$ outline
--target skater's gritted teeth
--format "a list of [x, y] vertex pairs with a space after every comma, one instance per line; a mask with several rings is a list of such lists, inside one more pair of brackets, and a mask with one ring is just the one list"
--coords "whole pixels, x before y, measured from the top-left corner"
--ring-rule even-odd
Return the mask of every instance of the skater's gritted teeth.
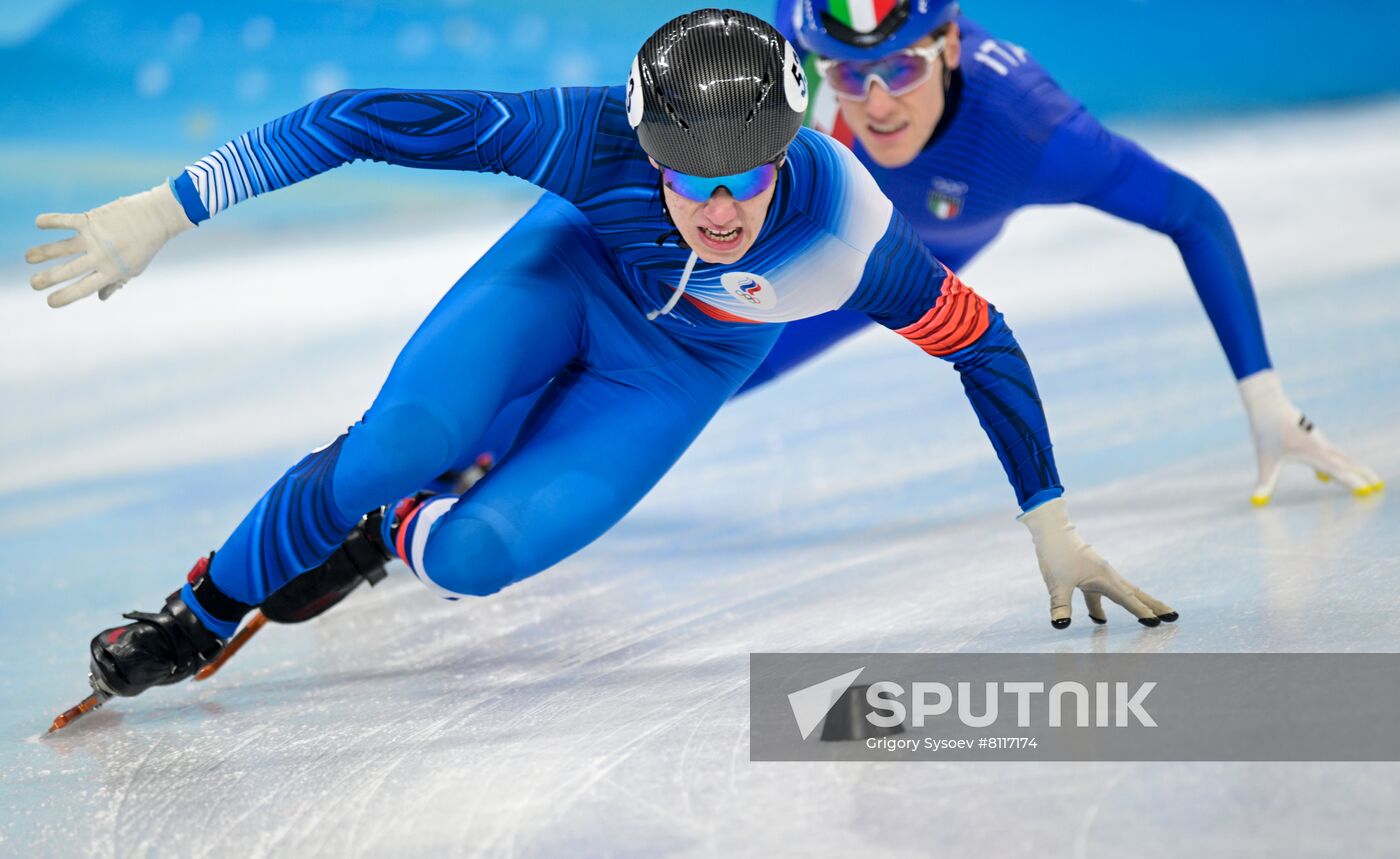
[[735, 263], [745, 255], [760, 233], [776, 188], [776, 182], [749, 200], [737, 200], [724, 185], [703, 203], [691, 200], [662, 185], [667, 208], [674, 223], [693, 252], [703, 261], [713, 264]]
[[[953, 24], [947, 33], [945, 46], [936, 59], [933, 74], [924, 83], [898, 96], [892, 96], [881, 82], [871, 83], [867, 99], [861, 100], [838, 96], [838, 102], [844, 119], [872, 159], [882, 167], [893, 168], [903, 167], [913, 161], [925, 147], [942, 117], [946, 103], [944, 86], [945, 72], [958, 68], [960, 61], [960, 43], [957, 25]], [[927, 36], [914, 47], [930, 47], [937, 40], [932, 36]]]

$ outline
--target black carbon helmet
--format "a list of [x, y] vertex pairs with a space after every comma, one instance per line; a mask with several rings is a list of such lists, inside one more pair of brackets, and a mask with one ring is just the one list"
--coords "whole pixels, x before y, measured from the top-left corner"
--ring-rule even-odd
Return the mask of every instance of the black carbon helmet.
[[806, 75], [793, 48], [775, 28], [755, 16], [734, 10], [702, 9], [678, 17], [663, 25], [645, 42], [633, 62], [626, 93], [628, 118], [647, 154], [663, 166], [696, 176], [715, 177], [743, 172], [775, 160], [785, 152], [801, 126], [808, 99]]

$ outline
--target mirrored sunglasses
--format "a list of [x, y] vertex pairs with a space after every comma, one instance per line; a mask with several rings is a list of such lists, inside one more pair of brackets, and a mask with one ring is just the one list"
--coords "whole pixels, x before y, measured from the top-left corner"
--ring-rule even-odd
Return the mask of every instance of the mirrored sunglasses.
[[776, 163], [768, 163], [741, 173], [716, 177], [699, 177], [663, 167], [663, 181], [667, 188], [692, 201], [707, 202], [720, 187], [726, 187], [735, 200], [745, 201], [758, 196], [774, 184], [777, 172]]

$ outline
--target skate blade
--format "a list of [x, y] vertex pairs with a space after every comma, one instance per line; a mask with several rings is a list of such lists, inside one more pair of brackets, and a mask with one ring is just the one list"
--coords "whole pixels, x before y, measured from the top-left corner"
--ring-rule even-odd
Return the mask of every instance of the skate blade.
[[195, 681], [202, 681], [210, 678], [247, 643], [247, 641], [265, 625], [268, 618], [256, 609], [246, 623], [225, 646], [216, 658], [198, 670], [194, 677]]
[[65, 727], [84, 715], [99, 708], [110, 697], [100, 692], [95, 691], [77, 705], [65, 711], [54, 719], [52, 724], [47, 733], [52, 733]]

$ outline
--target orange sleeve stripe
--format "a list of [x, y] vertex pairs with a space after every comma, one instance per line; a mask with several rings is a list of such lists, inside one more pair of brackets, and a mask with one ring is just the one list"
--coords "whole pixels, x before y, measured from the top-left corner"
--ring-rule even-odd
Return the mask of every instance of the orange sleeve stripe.
[[960, 325], [927, 338], [911, 339], [915, 344], [928, 353], [935, 356], [944, 356], [974, 343], [986, 329], [989, 322], [985, 304], [971, 309], [971, 317]]
[[989, 323], [988, 306], [985, 300], [961, 282], [953, 272], [948, 271], [935, 304], [917, 321], [896, 331], [929, 354], [940, 357], [955, 352], [972, 344], [985, 332]]

